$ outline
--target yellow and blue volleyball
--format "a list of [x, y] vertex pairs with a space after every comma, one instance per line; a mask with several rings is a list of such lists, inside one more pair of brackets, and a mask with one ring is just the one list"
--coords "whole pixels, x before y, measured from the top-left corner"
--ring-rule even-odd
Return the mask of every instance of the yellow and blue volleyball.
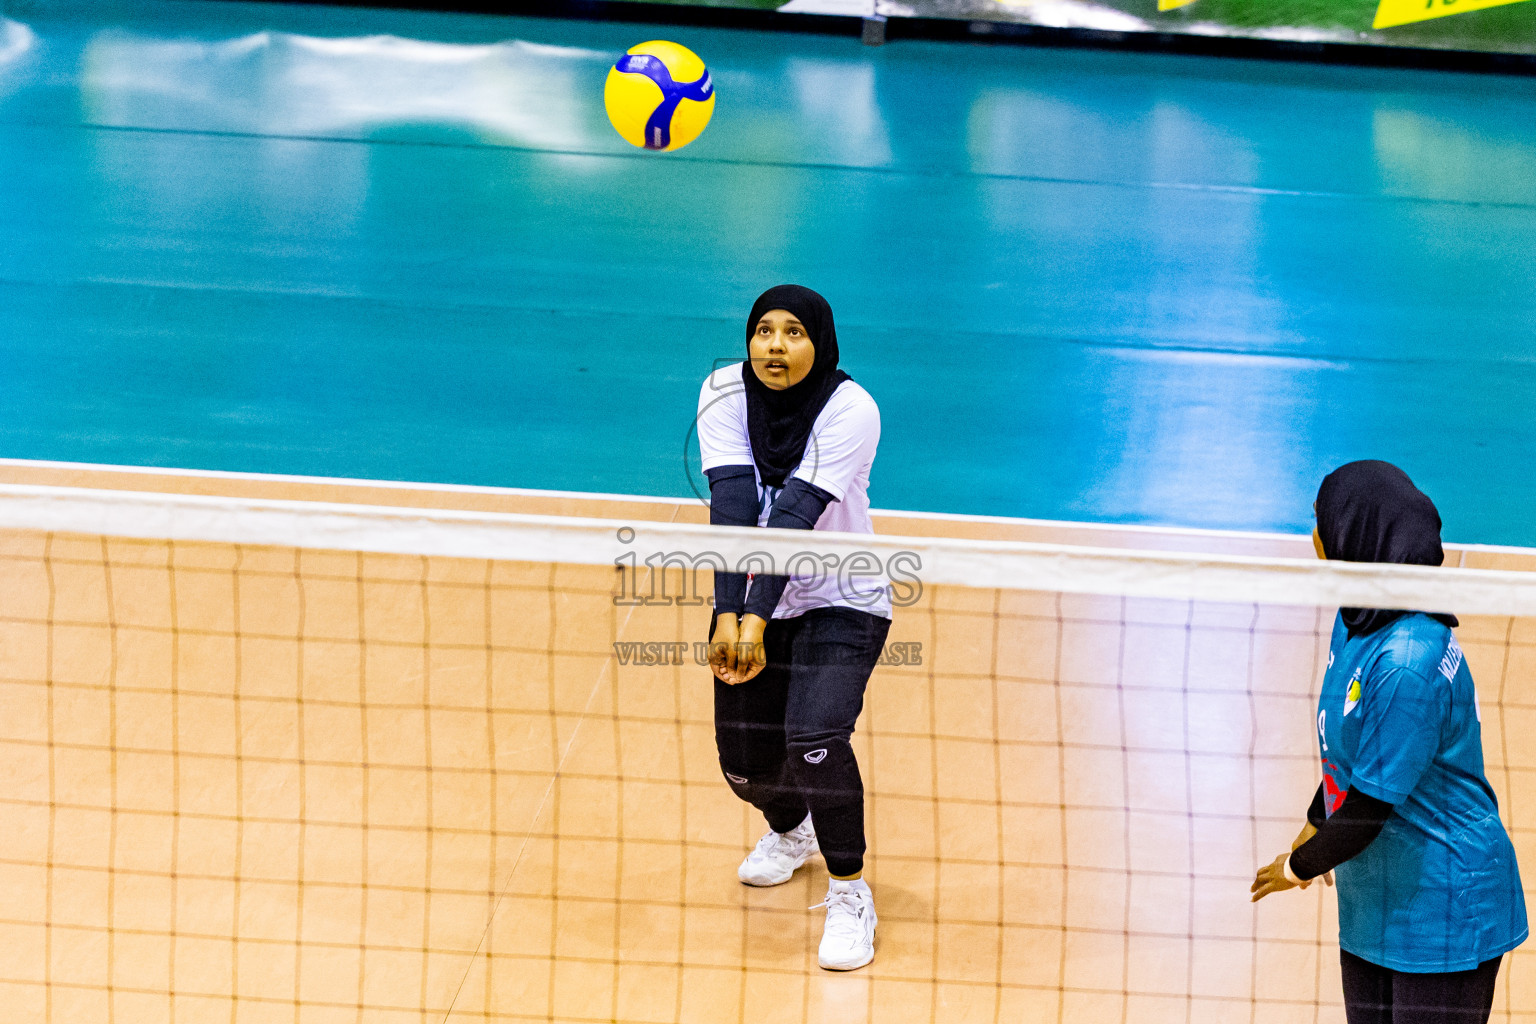
[[715, 94], [709, 71], [701, 59], [686, 47], [667, 41], [649, 41], [633, 47], [610, 69], [604, 89], [605, 108], [615, 129], [630, 145], [663, 152], [679, 149], [695, 140], [709, 123], [715, 106]]

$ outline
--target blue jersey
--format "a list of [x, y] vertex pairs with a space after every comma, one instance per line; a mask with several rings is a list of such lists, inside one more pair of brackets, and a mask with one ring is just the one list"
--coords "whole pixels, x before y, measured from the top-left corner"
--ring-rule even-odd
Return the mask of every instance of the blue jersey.
[[1349, 787], [1395, 806], [1381, 833], [1363, 852], [1336, 870], [1341, 948], [1374, 964], [1400, 971], [1422, 973], [1468, 970], [1519, 945], [1529, 933], [1515, 852], [1498, 815], [1496, 798], [1485, 777], [1478, 711], [1472, 678], [1450, 628], [1423, 614], [1410, 614], [1369, 635], [1350, 639], [1341, 617], [1336, 621], [1317, 714], [1327, 814], [1335, 812]]

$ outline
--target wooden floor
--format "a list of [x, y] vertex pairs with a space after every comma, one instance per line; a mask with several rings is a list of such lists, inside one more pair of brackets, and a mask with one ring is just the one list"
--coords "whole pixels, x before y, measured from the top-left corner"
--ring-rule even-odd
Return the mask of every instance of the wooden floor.
[[[734, 869], [765, 825], [723, 785], [713, 749], [709, 677], [704, 667], [619, 665], [613, 642], [703, 638], [706, 608], [615, 606], [612, 570], [15, 533], [0, 535], [0, 944], [0, 992], [9, 1022], [625, 1021], [648, 1022], [1341, 1021], [1332, 892], [1285, 893], [1252, 908], [1246, 894], [1254, 868], [1287, 847], [1318, 777], [1311, 724], [1330, 618], [1314, 611], [936, 588], [896, 615], [891, 641], [922, 643], [922, 664], [878, 668], [855, 742], [868, 788], [869, 868], [881, 922], [875, 963], [854, 975], [828, 974], [815, 965], [826, 871], [818, 862], [774, 890], [740, 886]], [[1536, 834], [1536, 747], [1522, 742], [1536, 697], [1536, 622], [1471, 620], [1459, 632], [1480, 688], [1489, 774], [1528, 867]], [[74, 484], [667, 518], [697, 515], [698, 509], [636, 499], [605, 499], [7, 465], [3, 481]], [[1305, 539], [882, 517], [885, 532], [1092, 537], [1100, 543], [1302, 553]], [[1516, 954], [1501, 980], [1496, 1021], [1536, 1016], [1531, 958]], [[1520, 566], [1520, 552], [1473, 551], [1468, 558]]]

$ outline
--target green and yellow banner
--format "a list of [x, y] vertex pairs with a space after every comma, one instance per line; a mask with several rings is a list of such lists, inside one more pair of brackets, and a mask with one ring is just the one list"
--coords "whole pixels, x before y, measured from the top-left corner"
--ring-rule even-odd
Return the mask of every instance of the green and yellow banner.
[[1154, 0], [986, 0], [658, 0], [683, 5], [743, 8], [805, 14], [962, 19], [972, 23], [1007, 22], [1133, 33], [1140, 31], [1362, 45], [1381, 45], [1536, 56], [1536, 0]]
[[[1464, 13], [1523, 2], [1528, 0], [1380, 0], [1371, 27], [1378, 30]], [[1158, 12], [1166, 12], [1190, 6], [1198, 0], [1158, 0], [1157, 6]], [[1259, 5], [1255, 4], [1253, 14]]]
[[1524, 0], [1381, 0], [1372, 25], [1372, 29], [1381, 29], [1493, 7], [1528, 1]]

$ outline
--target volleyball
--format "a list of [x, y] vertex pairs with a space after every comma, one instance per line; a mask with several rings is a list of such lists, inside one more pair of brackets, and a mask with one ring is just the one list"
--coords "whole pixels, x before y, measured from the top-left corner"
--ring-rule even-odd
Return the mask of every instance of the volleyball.
[[630, 48], [612, 67], [605, 83], [604, 100], [609, 119], [622, 138], [634, 146], [657, 151], [674, 151], [695, 141], [710, 121], [716, 101], [710, 73], [701, 59], [686, 47], [667, 41], [649, 41]]

